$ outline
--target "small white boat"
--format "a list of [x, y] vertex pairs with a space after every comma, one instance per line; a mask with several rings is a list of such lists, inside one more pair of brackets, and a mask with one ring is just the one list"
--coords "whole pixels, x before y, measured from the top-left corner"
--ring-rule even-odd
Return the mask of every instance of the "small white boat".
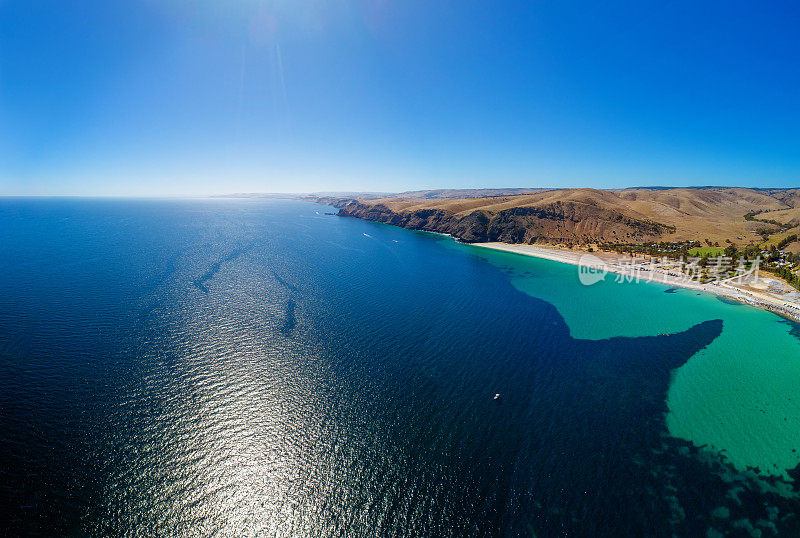
[[498, 400], [500, 398], [500, 394], [498, 392], [496, 395], [495, 393], [493, 400]]

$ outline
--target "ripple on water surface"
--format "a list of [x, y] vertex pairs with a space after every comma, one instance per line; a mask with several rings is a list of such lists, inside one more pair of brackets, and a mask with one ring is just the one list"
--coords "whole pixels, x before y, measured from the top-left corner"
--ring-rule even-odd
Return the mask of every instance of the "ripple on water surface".
[[[562, 536], [745, 536], [777, 530], [799, 535], [797, 500], [787, 497], [785, 472], [797, 462], [789, 448], [799, 424], [791, 388], [797, 385], [798, 342], [791, 326], [772, 315], [681, 290], [642, 284], [579, 286], [574, 267], [455, 244], [449, 239], [356, 220], [319, 215], [319, 206], [293, 201], [0, 201], [0, 359], [0, 502], [13, 508], [0, 527], [49, 535], [79, 534], [329, 536], [515, 535]], [[740, 471], [758, 465], [759, 484]]]

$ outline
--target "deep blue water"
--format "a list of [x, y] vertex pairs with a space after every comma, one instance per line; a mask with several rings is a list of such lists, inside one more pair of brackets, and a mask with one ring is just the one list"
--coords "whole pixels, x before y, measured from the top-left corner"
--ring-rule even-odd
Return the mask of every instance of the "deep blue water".
[[[0, 201], [0, 502], [4, 534], [134, 535], [419, 536], [704, 536], [712, 528], [747, 537], [761, 517], [786, 534], [797, 532], [796, 499], [759, 487], [736, 488], [747, 480], [686, 442], [668, 436], [664, 422], [666, 394], [673, 370], [720, 335], [722, 320], [710, 319], [676, 335], [598, 340], [575, 340], [554, 306], [516, 290], [505, 271], [466, 248], [452, 248], [448, 238], [324, 214], [331, 208], [293, 201], [223, 200], [159, 201], [5, 199]], [[737, 510], [722, 519], [716, 507], [733, 503]]]

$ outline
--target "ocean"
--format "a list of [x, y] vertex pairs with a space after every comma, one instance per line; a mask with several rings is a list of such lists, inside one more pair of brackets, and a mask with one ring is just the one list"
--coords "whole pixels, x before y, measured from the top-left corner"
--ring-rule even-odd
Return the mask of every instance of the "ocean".
[[614, 274], [594, 286], [581, 286], [574, 266], [460, 244], [444, 236], [335, 216], [332, 208], [300, 201], [212, 199], [173, 200], [51, 199], [0, 199], [0, 530], [4, 535], [337, 536], [707, 536], [800, 536], [800, 452], [800, 326], [773, 314], [697, 292], [650, 283], [614, 282]]

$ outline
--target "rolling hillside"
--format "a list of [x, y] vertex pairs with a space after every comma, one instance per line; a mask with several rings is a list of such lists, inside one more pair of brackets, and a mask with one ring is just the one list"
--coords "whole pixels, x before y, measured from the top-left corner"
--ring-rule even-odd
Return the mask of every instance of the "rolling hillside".
[[643, 188], [612, 190], [582, 189], [520, 190], [492, 190], [426, 191], [379, 197], [371, 196], [315, 197], [319, 201], [339, 207], [339, 214], [415, 229], [448, 233], [465, 242], [501, 241], [512, 243], [588, 244], [600, 242], [631, 242], [697, 240], [723, 244], [730, 242], [738, 245], [759, 244], [769, 235], [794, 233], [800, 224], [800, 189], [762, 189], [710, 188]]

